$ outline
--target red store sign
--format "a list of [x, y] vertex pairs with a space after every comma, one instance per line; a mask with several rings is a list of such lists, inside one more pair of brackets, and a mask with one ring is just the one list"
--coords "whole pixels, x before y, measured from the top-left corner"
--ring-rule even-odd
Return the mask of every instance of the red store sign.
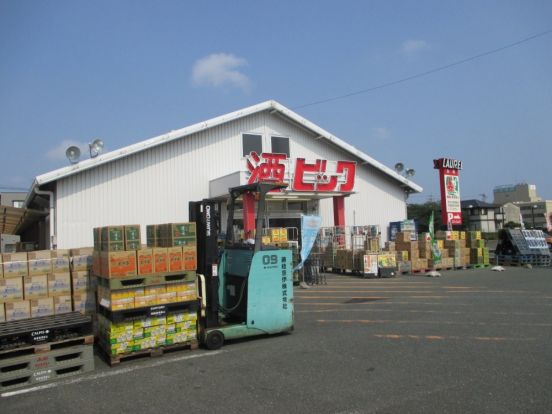
[[317, 159], [313, 163], [307, 162], [305, 158], [290, 159], [284, 154], [263, 153], [259, 156], [256, 152], [251, 152], [247, 158], [247, 169], [250, 174], [248, 180], [249, 184], [260, 181], [284, 182], [291, 183], [291, 190], [299, 192], [327, 192], [350, 193], [354, 191], [356, 167], [356, 162], [350, 161], [332, 161]]
[[443, 224], [462, 225], [462, 219], [461, 202], [459, 186], [459, 172], [463, 166], [462, 161], [446, 158], [434, 159], [434, 169], [439, 169], [441, 196], [441, 215]]

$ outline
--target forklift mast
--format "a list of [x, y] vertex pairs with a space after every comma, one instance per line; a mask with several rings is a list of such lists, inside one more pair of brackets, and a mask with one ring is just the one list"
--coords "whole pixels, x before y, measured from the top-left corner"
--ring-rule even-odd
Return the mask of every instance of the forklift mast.
[[219, 259], [218, 239], [220, 231], [220, 202], [209, 199], [205, 199], [201, 201], [189, 203], [189, 219], [196, 223], [197, 245], [197, 273], [201, 274], [205, 276], [205, 280], [207, 296], [206, 323], [208, 327], [218, 325], [218, 309], [219, 305], [218, 290], [219, 286], [217, 270]]
[[287, 184], [282, 183], [258, 182], [257, 183], [244, 185], [236, 187], [230, 188], [230, 201], [228, 215], [226, 236], [225, 245], [225, 249], [235, 247], [237, 242], [233, 239], [234, 235], [233, 228], [235, 205], [236, 200], [241, 196], [247, 193], [251, 193], [255, 194], [257, 202], [257, 212], [255, 230], [255, 240], [253, 249], [255, 253], [261, 250], [262, 244], [262, 233], [266, 204], [266, 196], [268, 192], [278, 189], [286, 188]]

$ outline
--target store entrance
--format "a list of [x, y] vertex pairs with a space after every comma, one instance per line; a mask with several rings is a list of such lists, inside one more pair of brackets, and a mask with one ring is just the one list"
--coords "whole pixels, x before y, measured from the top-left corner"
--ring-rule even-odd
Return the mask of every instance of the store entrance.
[[289, 241], [300, 241], [301, 222], [301, 218], [269, 218], [269, 228], [283, 228], [287, 229], [288, 237]]
[[269, 226], [272, 228], [280, 228], [285, 227], [283, 228], [293, 227], [300, 228], [301, 224], [301, 222], [300, 218], [269, 218]]

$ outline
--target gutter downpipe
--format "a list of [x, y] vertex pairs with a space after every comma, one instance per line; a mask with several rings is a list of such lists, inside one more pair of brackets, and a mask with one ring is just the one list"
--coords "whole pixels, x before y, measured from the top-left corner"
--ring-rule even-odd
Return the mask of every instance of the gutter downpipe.
[[33, 192], [38, 195], [45, 195], [49, 197], [49, 213], [50, 235], [50, 247], [49, 245], [50, 250], [57, 250], [57, 242], [55, 220], [54, 194], [54, 192], [50, 191], [40, 190], [34, 187]]

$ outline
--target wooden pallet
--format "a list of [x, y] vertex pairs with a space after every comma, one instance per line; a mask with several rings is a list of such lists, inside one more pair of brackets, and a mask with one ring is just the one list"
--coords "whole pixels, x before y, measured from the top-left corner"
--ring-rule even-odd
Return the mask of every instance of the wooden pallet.
[[143, 350], [135, 351], [128, 353], [116, 355], [112, 355], [101, 344], [98, 348], [103, 356], [111, 367], [125, 361], [151, 357], [159, 357], [167, 353], [169, 353], [184, 350], [194, 350], [199, 347], [199, 343], [196, 339], [191, 341], [156, 347]]

